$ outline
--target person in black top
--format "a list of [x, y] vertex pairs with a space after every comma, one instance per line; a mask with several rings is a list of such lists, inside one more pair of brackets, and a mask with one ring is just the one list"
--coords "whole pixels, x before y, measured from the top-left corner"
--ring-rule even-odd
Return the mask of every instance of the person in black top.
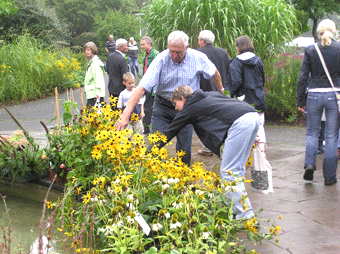
[[[180, 86], [174, 89], [171, 101], [176, 105], [175, 108], [179, 112], [168, 127], [164, 132], [168, 142], [179, 133], [179, 131], [187, 125], [192, 124], [197, 135], [204, 145], [217, 155], [220, 156], [220, 147], [224, 144], [222, 159], [220, 169], [221, 178], [227, 186], [232, 182], [236, 185], [235, 189], [226, 193], [227, 197], [233, 200], [233, 211], [236, 215], [237, 219], [254, 217], [254, 213], [246, 192], [242, 178], [245, 174], [245, 166], [256, 137], [260, 122], [259, 116], [255, 109], [250, 105], [242, 101], [233, 99], [224, 95], [217, 91], [205, 92], [199, 89], [194, 92], [189, 86]], [[167, 144], [161, 141], [155, 144], [162, 147]], [[148, 149], [150, 151], [151, 145]]]

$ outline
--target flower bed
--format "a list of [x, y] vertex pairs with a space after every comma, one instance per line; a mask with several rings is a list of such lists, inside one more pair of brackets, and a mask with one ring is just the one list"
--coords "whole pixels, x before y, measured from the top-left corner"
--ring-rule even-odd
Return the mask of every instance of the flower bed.
[[97, 251], [111, 253], [248, 253], [245, 244], [237, 235], [238, 231], [246, 230], [250, 241], [259, 241], [272, 238], [280, 230], [278, 226], [273, 225], [267, 233], [259, 234], [256, 219], [240, 220], [233, 219], [232, 205], [225, 195], [227, 191], [237, 192], [236, 182], [222, 183], [215, 173], [206, 171], [202, 163], [196, 163], [189, 167], [181, 161], [183, 153], [178, 152], [176, 157], [169, 158], [167, 149], [154, 146], [148, 154], [146, 143], [154, 143], [166, 137], [158, 133], [150, 134], [147, 141], [142, 135], [135, 134], [130, 130], [116, 131], [114, 125], [120, 114], [118, 111], [112, 111], [110, 105], [105, 105], [100, 115], [95, 109], [85, 110], [81, 117], [59, 134], [55, 133], [53, 138], [64, 142], [56, 150], [53, 144], [51, 149], [64, 154], [56, 165], [64, 165], [73, 170], [68, 175], [67, 190], [62, 201], [53, 204], [49, 202], [49, 207], [58, 206], [58, 229], [65, 241], [68, 237], [72, 242], [72, 247], [76, 252], [93, 253]]

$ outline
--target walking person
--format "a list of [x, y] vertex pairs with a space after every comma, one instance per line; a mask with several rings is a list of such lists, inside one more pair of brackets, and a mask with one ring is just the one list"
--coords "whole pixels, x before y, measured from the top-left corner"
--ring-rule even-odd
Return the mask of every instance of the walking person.
[[[323, 170], [324, 182], [326, 186], [331, 186], [337, 182], [336, 173], [338, 161], [337, 154], [337, 143], [339, 127], [338, 108], [336, 96], [334, 90], [340, 91], [340, 44], [333, 40], [336, 29], [335, 23], [329, 19], [325, 19], [319, 23], [317, 30], [321, 39], [317, 44], [326, 65], [335, 88], [333, 88], [328, 78], [318, 53], [315, 44], [306, 48], [298, 82], [297, 91], [297, 96], [296, 100], [298, 109], [303, 112], [307, 111], [306, 153], [304, 167], [305, 171], [303, 177], [306, 181], [312, 181], [314, 177], [314, 172], [317, 168], [316, 161], [322, 114], [324, 109], [326, 114], [325, 147], [323, 163]], [[306, 99], [305, 93], [308, 82], [309, 75], [311, 75], [308, 94]]]
[[[177, 113], [171, 99], [172, 93], [177, 86], [188, 84], [194, 90], [198, 90], [200, 86], [200, 75], [202, 72], [205, 78], [212, 78], [213, 82], [219, 91], [223, 88], [220, 75], [214, 64], [208, 59], [206, 55], [196, 50], [189, 48], [189, 37], [182, 31], [172, 31], [168, 37], [168, 49], [163, 51], [155, 58], [132, 95], [125, 109], [116, 123], [117, 130], [121, 130], [125, 128], [129, 121], [129, 117], [133, 109], [136, 105], [140, 98], [144, 95], [145, 91], [151, 92], [153, 90], [156, 95], [154, 102], [151, 124], [153, 128], [152, 132], [158, 131], [163, 132], [170, 124], [175, 117]], [[176, 151], [182, 150], [186, 153], [181, 160], [190, 166], [191, 159], [191, 148], [193, 129], [191, 125], [186, 125], [177, 135]]]
[[[166, 137], [166, 142], [170, 142], [172, 138], [178, 134], [180, 130], [189, 124], [192, 124], [199, 138], [203, 144], [218, 156], [220, 156], [220, 147], [224, 144], [220, 171], [222, 182], [235, 183], [237, 191], [230, 191], [226, 193], [227, 197], [232, 200], [233, 206], [233, 211], [237, 219], [247, 219], [255, 216], [242, 179], [245, 175], [245, 166], [249, 156], [252, 147], [255, 141], [260, 122], [259, 116], [255, 109], [247, 103], [227, 97], [219, 92], [215, 91], [209, 92], [204, 92], [200, 89], [194, 92], [189, 86], [180, 86], [174, 89], [171, 101], [176, 105], [175, 108], [179, 112], [163, 133]], [[159, 148], [163, 147], [166, 143], [159, 141]], [[151, 145], [148, 149], [150, 151]]]
[[118, 99], [119, 94], [126, 88], [123, 84], [123, 75], [129, 71], [129, 68], [126, 60], [124, 56], [124, 55], [127, 51], [128, 47], [127, 46], [127, 41], [121, 38], [117, 40], [116, 45], [116, 51], [108, 55], [107, 62], [107, 72], [109, 76], [108, 90], [109, 90], [110, 97], [116, 98]]
[[102, 102], [104, 102], [105, 92], [105, 86], [104, 73], [105, 75], [104, 63], [100, 60], [98, 56], [97, 57], [98, 50], [96, 46], [93, 42], [87, 42], [83, 48], [88, 60], [87, 68], [85, 76], [84, 87], [85, 92], [87, 101], [86, 106], [94, 106], [98, 98]]
[[[152, 40], [149, 36], [145, 36], [140, 40], [140, 45], [145, 54], [142, 60], [143, 66], [143, 75], [145, 74], [147, 70], [151, 63], [159, 53], [152, 45]], [[145, 91], [145, 100], [144, 105], [145, 117], [143, 118], [144, 130], [144, 134], [149, 134], [150, 132], [150, 128], [152, 113], [152, 108], [154, 100], [154, 96], [151, 90], [151, 92]]]
[[133, 75], [134, 75], [136, 79], [138, 77], [136, 76], [139, 72], [138, 59], [138, 54], [139, 50], [137, 42], [135, 41], [133, 37], [130, 37], [128, 45], [128, 48], [127, 55], [130, 68], [131, 71]]
[[247, 36], [240, 36], [235, 41], [235, 45], [239, 54], [232, 60], [229, 66], [229, 73], [230, 97], [239, 97], [244, 96], [244, 101], [250, 104], [254, 104], [255, 108], [259, 114], [260, 118], [260, 126], [258, 134], [259, 147], [262, 153], [265, 154], [265, 149], [266, 139], [264, 127], [265, 118], [266, 103], [264, 89], [265, 80], [264, 67], [262, 61], [254, 52], [254, 47], [249, 37]]

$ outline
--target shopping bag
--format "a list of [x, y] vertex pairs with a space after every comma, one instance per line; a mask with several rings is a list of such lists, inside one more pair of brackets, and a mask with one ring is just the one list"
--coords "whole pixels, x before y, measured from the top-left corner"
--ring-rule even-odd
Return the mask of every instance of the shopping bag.
[[253, 167], [251, 170], [251, 174], [252, 180], [251, 182], [252, 190], [256, 192], [262, 193], [267, 195], [269, 193], [274, 193], [273, 187], [272, 176], [272, 168], [265, 156], [262, 153], [257, 144], [253, 152]]
[[102, 114], [102, 105], [100, 101], [100, 98], [97, 98], [96, 103], [95, 101], [94, 107], [97, 108], [97, 114], [100, 114], [98, 115]]

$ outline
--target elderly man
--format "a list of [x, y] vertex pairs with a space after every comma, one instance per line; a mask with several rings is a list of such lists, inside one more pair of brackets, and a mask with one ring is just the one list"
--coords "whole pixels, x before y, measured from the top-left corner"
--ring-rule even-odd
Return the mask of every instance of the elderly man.
[[130, 37], [128, 45], [127, 58], [128, 56], [129, 65], [132, 73], [135, 77], [136, 79], [136, 75], [139, 73], [138, 60], [138, 52], [139, 50], [137, 42], [135, 41], [133, 37]]
[[[156, 95], [154, 102], [151, 124], [154, 131], [164, 132], [175, 117], [177, 113], [173, 104], [170, 100], [173, 92], [176, 87], [183, 85], [189, 85], [194, 91], [200, 89], [200, 73], [203, 73], [204, 77], [208, 79], [211, 78], [219, 91], [223, 89], [220, 75], [214, 64], [208, 59], [206, 55], [193, 49], [189, 48], [189, 37], [182, 31], [174, 31], [169, 34], [168, 39], [168, 49], [160, 53], [154, 60], [141, 80], [138, 87], [132, 95], [126, 107], [121, 116], [119, 121], [115, 122], [118, 130], [124, 129], [127, 125], [129, 121], [129, 117], [133, 109], [145, 91], [151, 92], [153, 88]], [[177, 135], [176, 151], [182, 150], [186, 153], [181, 160], [190, 166], [191, 156], [191, 148], [193, 129], [192, 125], [186, 125]]]
[[105, 49], [108, 54], [114, 52], [115, 50], [116, 43], [113, 39], [113, 35], [110, 35], [109, 37], [109, 41], [106, 42]]
[[121, 38], [116, 41], [116, 50], [115, 52], [108, 55], [107, 60], [107, 72], [109, 76], [109, 79], [108, 88], [110, 96], [116, 97], [118, 98], [120, 93], [125, 89], [125, 86], [122, 84], [123, 80], [123, 75], [129, 71], [129, 68], [126, 60], [124, 56], [124, 53], [126, 53], [128, 48], [127, 43], [128, 42], [124, 39]]
[[[226, 50], [221, 48], [216, 47], [212, 46], [215, 40], [215, 35], [209, 30], [202, 30], [198, 37], [198, 43], [200, 48], [199, 51], [204, 53], [214, 64], [219, 72], [221, 76], [222, 83], [225, 90], [229, 90], [227, 75], [228, 73], [228, 68], [230, 63], [230, 59]], [[211, 91], [216, 90], [215, 86], [212, 84], [211, 80], [205, 79], [201, 76], [200, 87], [203, 91]], [[202, 150], [198, 150], [198, 155], [211, 156], [214, 154], [201, 143]]]
[[[152, 47], [152, 41], [150, 37], [146, 36], [145, 36], [140, 40], [140, 45], [145, 54], [142, 61], [143, 65], [143, 75], [145, 74], [147, 70], [151, 63], [159, 53], [157, 50]], [[145, 91], [145, 98], [144, 107], [145, 117], [143, 118], [144, 130], [144, 134], [146, 134], [150, 133], [150, 129], [149, 126], [151, 123], [152, 112], [152, 108], [154, 100], [154, 96], [152, 96], [152, 92]]]

